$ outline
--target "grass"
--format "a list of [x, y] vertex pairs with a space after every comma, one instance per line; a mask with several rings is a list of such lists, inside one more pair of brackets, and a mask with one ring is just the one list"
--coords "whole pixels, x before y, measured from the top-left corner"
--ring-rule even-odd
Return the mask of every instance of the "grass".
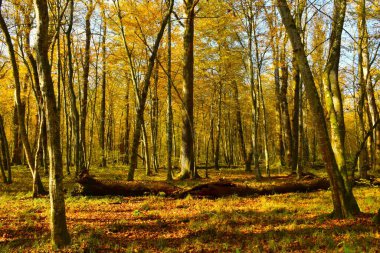
[[[360, 187], [354, 191], [363, 214], [354, 219], [340, 220], [328, 218], [328, 214], [332, 211], [331, 194], [328, 190], [310, 193], [295, 193], [247, 198], [233, 196], [215, 200], [186, 198], [182, 199], [171, 199], [158, 196], [130, 197], [73, 197], [67, 194], [66, 202], [68, 226], [72, 237], [72, 245], [62, 252], [333, 252], [377, 252], [380, 247], [380, 229], [372, 223], [371, 218], [380, 207], [380, 188]], [[0, 252], [50, 252], [48, 219], [49, 203], [48, 198], [31, 199], [31, 178], [26, 169], [19, 167], [14, 169], [14, 183], [10, 185], [0, 184]], [[238, 169], [217, 171], [209, 170], [212, 181], [223, 177], [238, 182], [243, 182], [250, 186], [260, 184], [274, 184], [279, 180], [255, 182], [252, 175]], [[106, 180], [122, 180], [126, 178], [126, 167], [119, 166], [113, 168], [95, 169], [91, 172], [98, 178]], [[165, 176], [164, 170], [152, 178], [147, 178], [142, 170], [138, 170], [136, 174], [140, 180], [162, 180]], [[182, 187], [188, 187], [208, 181], [203, 179], [196, 181], [175, 182]], [[65, 177], [65, 187], [69, 193], [74, 183], [70, 177]], [[43, 178], [44, 184], [47, 185], [47, 179]]]

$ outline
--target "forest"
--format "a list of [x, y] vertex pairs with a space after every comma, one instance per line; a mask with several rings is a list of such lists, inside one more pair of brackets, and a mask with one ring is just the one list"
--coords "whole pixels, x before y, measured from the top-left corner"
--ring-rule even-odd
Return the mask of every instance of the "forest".
[[378, 252], [380, 244], [380, 4], [377, 0], [54, 0], [0, 0], [0, 252]]

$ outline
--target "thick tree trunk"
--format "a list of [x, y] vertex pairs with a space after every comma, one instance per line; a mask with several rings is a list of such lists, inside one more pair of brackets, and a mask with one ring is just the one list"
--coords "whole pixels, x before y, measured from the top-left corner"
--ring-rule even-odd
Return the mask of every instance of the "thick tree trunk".
[[179, 178], [183, 179], [191, 177], [197, 177], [194, 159], [194, 129], [193, 102], [194, 76], [194, 30], [195, 6], [198, 1], [196, 0], [187, 0], [185, 3], [185, 9], [186, 15], [183, 48], [184, 48], [183, 71], [183, 100], [182, 121], [182, 131], [181, 154], [180, 160], [181, 166], [181, 171]]
[[48, 143], [50, 162], [49, 186], [51, 210], [50, 211], [50, 222], [52, 243], [53, 247], [61, 248], [69, 244], [70, 244], [70, 237], [68, 232], [66, 223], [65, 206], [63, 186], [63, 169], [61, 148], [60, 141], [60, 120], [57, 108], [52, 77], [51, 76], [51, 68], [49, 62], [48, 55], [49, 41], [48, 37], [49, 21], [48, 7], [47, 0], [34, 0], [37, 24], [37, 32], [36, 36], [37, 40], [36, 49], [38, 67], [38, 71], [40, 79], [40, 84], [43, 97], [47, 122]]

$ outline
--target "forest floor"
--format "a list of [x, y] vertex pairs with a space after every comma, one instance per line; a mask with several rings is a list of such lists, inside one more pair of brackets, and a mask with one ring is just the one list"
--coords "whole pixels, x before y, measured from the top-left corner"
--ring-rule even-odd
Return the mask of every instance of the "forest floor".
[[[156, 196], [134, 197], [72, 197], [69, 193], [75, 182], [71, 177], [65, 177], [65, 186], [67, 190], [66, 203], [68, 225], [72, 240], [72, 245], [61, 252], [332, 252], [380, 252], [380, 228], [370, 220], [380, 207], [380, 188], [370, 187], [357, 187], [354, 191], [363, 214], [356, 218], [344, 220], [330, 219], [328, 215], [332, 210], [331, 191], [322, 191], [307, 193], [291, 193], [252, 197], [240, 197], [234, 196], [213, 200], [188, 197], [184, 199], [175, 199]], [[0, 252], [50, 252], [48, 219], [49, 203], [48, 197], [31, 199], [31, 177], [25, 168], [18, 167], [13, 169], [14, 183], [10, 185], [0, 184]], [[243, 182], [251, 186], [256, 185], [275, 184], [286, 179], [265, 179], [257, 183], [253, 176], [240, 169], [223, 169], [219, 171], [209, 170], [211, 179], [191, 180], [174, 183], [179, 187], [189, 188], [195, 185], [224, 178], [233, 182]], [[126, 178], [126, 167], [121, 166], [102, 169], [93, 169], [90, 173], [100, 180], [116, 180], [121, 181]], [[137, 180], [163, 180], [167, 172], [162, 171], [157, 175], [149, 178], [142, 176]], [[136, 176], [144, 174], [143, 170], [137, 170]], [[47, 187], [47, 177], [42, 179]], [[322, 169], [317, 174], [323, 175]], [[202, 169], [199, 174], [205, 175]]]

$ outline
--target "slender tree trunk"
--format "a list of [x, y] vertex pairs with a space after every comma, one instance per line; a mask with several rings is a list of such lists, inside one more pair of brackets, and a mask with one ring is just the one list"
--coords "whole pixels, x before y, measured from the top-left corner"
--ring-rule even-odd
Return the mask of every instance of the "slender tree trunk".
[[[22, 147], [22, 142], [20, 136], [20, 127], [18, 117], [17, 105], [14, 106], [13, 121], [13, 145], [12, 160], [12, 164], [15, 165], [22, 165], [22, 156], [23, 152]], [[26, 103], [22, 102], [20, 107], [21, 113], [23, 118], [25, 118], [25, 104]]]
[[125, 134], [124, 138], [125, 144], [125, 152], [124, 163], [127, 165], [129, 165], [130, 159], [129, 160], [130, 144], [130, 128], [131, 130], [130, 123], [130, 105], [129, 86], [129, 82], [128, 82], [126, 90], [126, 109], [125, 128]]
[[86, 124], [88, 109], [88, 87], [89, 81], [90, 59], [90, 54], [91, 32], [91, 17], [94, 10], [92, 0], [88, 1], [87, 12], [85, 18], [85, 45], [84, 58], [83, 71], [82, 82], [83, 80], [82, 89], [81, 107], [80, 120], [80, 145], [81, 150], [80, 163], [80, 169], [79, 173], [87, 169], [86, 166], [86, 157], [87, 153], [86, 148]]
[[[4, 183], [12, 183], [11, 163], [7, 138], [6, 137], [4, 126], [4, 121], [2, 116], [0, 114], [0, 168]], [[6, 173], [5, 173], [7, 170], [7, 176]]]
[[236, 119], [238, 135], [239, 141], [240, 151], [244, 160], [245, 166], [245, 171], [250, 173], [251, 169], [252, 154], [247, 154], [244, 137], [243, 127], [242, 120], [240, 103], [239, 98], [239, 94], [238, 85], [236, 81], [233, 81], [232, 86], [233, 84], [234, 93], [234, 97], [236, 109]]
[[[288, 66], [286, 62], [285, 51], [285, 47], [286, 46], [282, 46], [280, 54], [280, 64], [281, 74], [280, 81], [281, 79], [280, 96], [280, 103], [283, 123], [282, 121], [284, 140], [285, 160], [287, 167], [291, 167], [292, 161], [292, 154], [293, 140], [292, 135], [291, 122], [289, 113], [287, 97], [288, 83]], [[285, 45], [287, 40], [286, 39], [282, 42]]]
[[[324, 159], [330, 182], [332, 189], [332, 196], [334, 208], [334, 215], [338, 217], [347, 217], [357, 215], [360, 211], [354, 195], [352, 193], [352, 189], [345, 178], [346, 176], [339, 166], [341, 157], [336, 160], [333, 148], [335, 144], [333, 139], [333, 146], [330, 140], [326, 122], [324, 116], [324, 112], [315, 84], [314, 80], [306, 55], [303, 43], [302, 42], [301, 37], [297, 29], [286, 0], [277, 0], [277, 5], [281, 15], [283, 23], [285, 26], [293, 47], [299, 68], [302, 75], [305, 86], [307, 99], [308, 99], [312, 114], [314, 115], [319, 147]], [[345, 8], [345, 2], [343, 6], [338, 4], [342, 2], [338, 1], [335, 5], [334, 10], [334, 16], [339, 25], [343, 25]], [[335, 51], [340, 49], [340, 43], [337, 43], [338, 48], [332, 49], [336, 55], [338, 58], [340, 53]], [[333, 32], [336, 32], [338, 28], [333, 24]], [[331, 36], [333, 46], [335, 42], [334, 36]], [[340, 38], [340, 34], [336, 34], [339, 38]]]
[[[370, 114], [369, 123], [372, 122], [372, 123], [376, 122], [379, 118], [379, 114], [378, 109], [375, 98], [373, 86], [370, 73], [370, 68], [368, 44], [369, 37], [368, 32], [367, 25], [366, 0], [362, 0], [358, 2], [357, 10], [358, 16], [358, 23], [359, 39], [358, 43], [359, 57], [358, 67], [359, 73], [360, 90], [365, 89], [364, 95], [361, 91], [360, 95], [366, 96], [364, 99], [364, 106], [369, 109]], [[376, 159], [380, 154], [380, 127], [377, 127], [372, 135], [371, 142], [371, 147], [373, 147], [371, 151], [371, 156], [372, 164], [371, 164], [374, 169], [377, 167], [377, 163]], [[367, 177], [367, 172], [369, 168], [369, 160], [368, 162], [364, 159], [368, 159], [368, 150], [366, 146], [362, 151], [361, 158], [362, 162], [359, 171], [361, 177]], [[359, 100], [359, 106], [362, 106], [361, 102], [363, 101]], [[362, 130], [360, 125], [360, 133], [362, 134], [361, 130]], [[361, 108], [357, 108], [360, 110], [364, 110]], [[368, 164], [366, 167], [366, 162]], [[363, 113], [362, 111], [358, 112]]]
[[106, 47], [107, 25], [105, 14], [105, 12], [103, 9], [102, 14], [103, 27], [102, 46], [102, 74], [101, 95], [101, 99], [100, 118], [99, 139], [99, 143], [101, 151], [100, 167], [106, 167], [107, 163], [105, 151], [105, 132], [106, 98], [107, 68]]
[[270, 173], [269, 156], [268, 137], [268, 136], [267, 115], [263, 92], [262, 85], [261, 75], [261, 71], [259, 71], [258, 76], [258, 81], [260, 92], [260, 96], [261, 104], [263, 112], [263, 123], [264, 137], [263, 135], [264, 143], [264, 148], [265, 164], [265, 168], [267, 176], [270, 177]]
[[158, 173], [159, 164], [158, 157], [158, 127], [159, 113], [158, 109], [159, 104], [158, 95], [158, 87], [157, 89], [158, 83], [159, 73], [158, 69], [159, 65], [157, 63], [155, 64], [154, 77], [153, 97], [151, 96], [152, 101], [151, 114], [151, 132], [152, 150], [153, 166], [155, 173]]
[[261, 180], [261, 171], [259, 165], [259, 140], [258, 136], [259, 120], [259, 99], [257, 90], [255, 86], [254, 79], [254, 74], [253, 51], [253, 39], [252, 41], [253, 33], [254, 20], [253, 6], [253, 2], [250, 0], [248, 8], [248, 17], [247, 15], [249, 25], [247, 30], [248, 38], [248, 46], [249, 68], [250, 89], [250, 93], [252, 104], [252, 142], [252, 146], [254, 165], [254, 169], [257, 180]]
[[38, 194], [46, 194], [38, 174], [37, 164], [34, 163], [33, 156], [28, 137], [27, 132], [25, 125], [25, 106], [22, 105], [21, 94], [21, 85], [20, 81], [19, 70], [15, 52], [10, 34], [3, 17], [1, 12], [2, 8], [2, 1], [0, 1], [0, 27], [3, 32], [4, 33], [12, 66], [13, 77], [15, 84], [14, 95], [15, 93], [15, 100], [20, 137], [23, 145], [27, 163], [32, 175], [33, 179], [33, 197], [37, 197]]
[[151, 163], [149, 151], [149, 145], [147, 133], [144, 121], [141, 125], [142, 129], [142, 135], [144, 146], [143, 144], [143, 149], [145, 160], [146, 174], [147, 176], [151, 176], [152, 174], [151, 167]]
[[216, 170], [219, 170], [219, 161], [220, 147], [221, 129], [221, 122], [222, 112], [221, 114], [222, 108], [222, 84], [221, 81], [218, 85], [218, 97], [217, 118], [217, 122], [216, 131], [217, 129], [216, 138], [216, 144], [214, 158], [214, 165]]
[[49, 182], [50, 202], [51, 206], [50, 213], [50, 222], [52, 243], [53, 247], [61, 248], [69, 244], [70, 244], [70, 237], [68, 232], [66, 223], [65, 206], [63, 186], [63, 181], [62, 158], [60, 142], [60, 120], [57, 108], [52, 77], [51, 76], [51, 70], [48, 57], [49, 41], [48, 37], [49, 19], [47, 0], [34, 0], [37, 24], [37, 39], [36, 50], [38, 67], [38, 71], [40, 79], [40, 84], [43, 97], [47, 122], [47, 127], [50, 164]]
[[168, 18], [168, 61], [167, 63], [168, 67], [167, 86], [167, 122], [166, 126], [167, 138], [167, 180], [171, 181], [172, 179], [173, 181], [172, 170], [172, 164], [173, 142], [173, 119], [172, 100], [171, 85], [172, 87], [171, 65], [172, 67], [171, 58], [172, 54], [171, 53], [171, 46], [172, 48], [171, 39], [171, 26], [172, 28], [171, 19], [171, 13]]
[[292, 135], [293, 141], [292, 152], [292, 165], [291, 167], [292, 173], [296, 173], [297, 169], [298, 161], [300, 158], [298, 154], [299, 142], [299, 122], [300, 100], [300, 94], [301, 84], [300, 73], [296, 60], [295, 56], [294, 55], [292, 61], [293, 69], [294, 91], [294, 107], [292, 123]]
[[304, 116], [303, 113], [303, 107], [302, 88], [302, 83], [300, 83], [299, 92], [299, 115], [298, 122], [299, 130], [298, 151], [298, 159], [296, 172], [297, 174], [297, 178], [300, 179], [303, 175], [304, 152], [305, 148], [304, 149], [305, 144], [304, 139], [305, 141], [305, 135], [303, 121]]
[[70, 0], [69, 6], [70, 8], [70, 14], [68, 28], [66, 32], [67, 49], [68, 59], [69, 70], [68, 81], [68, 87], [69, 91], [70, 103], [72, 118], [73, 128], [75, 143], [74, 147], [75, 149], [75, 158], [76, 176], [78, 176], [81, 170], [82, 160], [82, 150], [80, 134], [80, 122], [79, 113], [77, 108], [76, 101], [77, 101], [73, 85], [74, 71], [73, 65], [72, 46], [71, 35], [73, 23], [74, 5], [74, 0]]
[[[144, 121], [144, 110], [150, 84], [150, 78], [152, 74], [154, 65], [156, 58], [161, 39], [162, 39], [166, 25], [173, 8], [173, 0], [171, 0], [169, 4], [169, 8], [165, 15], [158, 33], [153, 47], [152, 52], [149, 58], [147, 70], [145, 74], [143, 84], [142, 90], [138, 98], [138, 104], [136, 110], [136, 119], [134, 131], [133, 138], [131, 153], [131, 160], [130, 167], [128, 173], [128, 181], [132, 181], [134, 178], [134, 173], [137, 167], [138, 150], [141, 134], [141, 125]], [[121, 29], [126, 50], [129, 56], [128, 57], [131, 63], [131, 53], [129, 49], [128, 45], [125, 39], [125, 35], [124, 30], [122, 23], [122, 18], [120, 8], [118, 14], [121, 25]], [[135, 75], [131, 77], [135, 80]]]
[[[275, 77], [275, 84], [276, 106], [276, 116], [278, 123], [277, 121], [276, 128], [277, 128], [276, 147], [279, 161], [281, 166], [285, 166], [285, 153], [283, 137], [283, 117], [281, 109], [281, 105], [280, 86], [280, 76], [278, 60], [278, 56], [276, 56], [275, 65], [274, 75]], [[276, 52], [278, 51], [277, 49]]]
[[[358, 28], [360, 35], [358, 43], [358, 58], [359, 92], [359, 101], [357, 110], [358, 114], [359, 142], [360, 144], [363, 140], [366, 134], [364, 113], [365, 105], [366, 103], [368, 106], [367, 95], [366, 91], [367, 87], [366, 83], [367, 81], [368, 62], [364, 53], [364, 47], [368, 46], [365, 42], [365, 36], [367, 36], [365, 30], [366, 30], [365, 23], [366, 25], [365, 16], [365, 0], [361, 0], [359, 4], [358, 13], [359, 20], [358, 21]], [[359, 174], [361, 178], [367, 178], [367, 172], [369, 169], [369, 158], [367, 146], [364, 146], [360, 154], [359, 161]]]

